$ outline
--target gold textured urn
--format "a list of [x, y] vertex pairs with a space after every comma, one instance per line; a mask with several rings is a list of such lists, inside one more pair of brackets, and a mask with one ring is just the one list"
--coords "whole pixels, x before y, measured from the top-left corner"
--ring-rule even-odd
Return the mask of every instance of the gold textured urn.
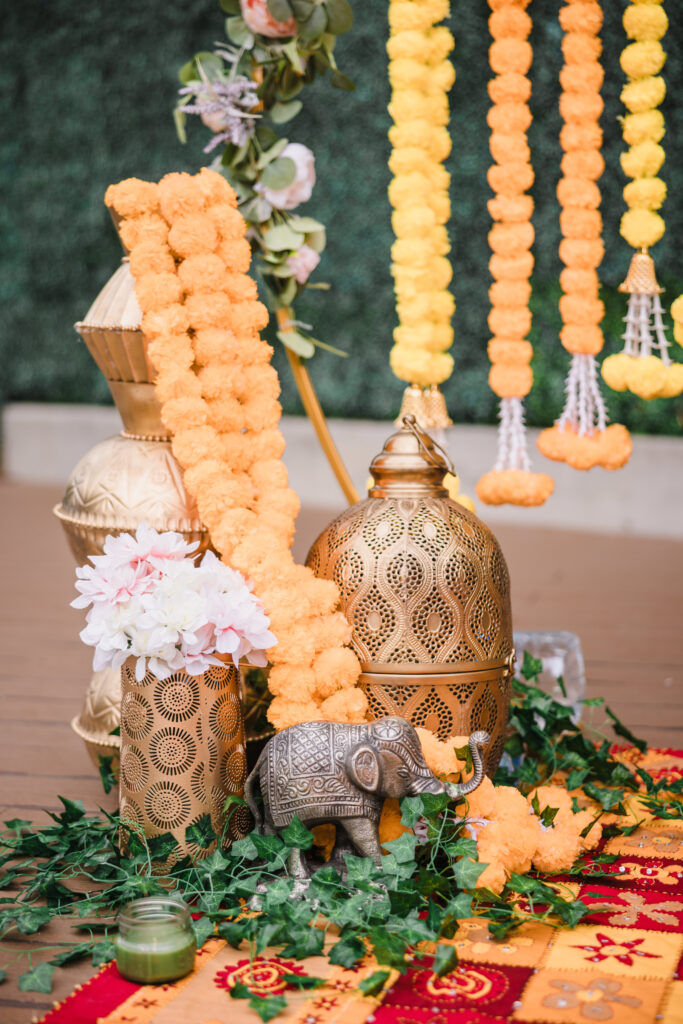
[[[210, 545], [208, 532], [201, 522], [195, 504], [185, 491], [181, 470], [172, 453], [170, 437], [162, 424], [153, 382], [153, 370], [148, 361], [140, 325], [141, 315], [126, 257], [95, 300], [82, 322], [75, 325], [107, 381], [124, 426], [120, 434], [96, 444], [78, 463], [68, 481], [62, 501], [54, 508], [78, 565], [84, 564], [89, 556], [101, 554], [106, 535], [135, 530], [143, 519], [155, 529], [182, 532], [188, 541], [198, 541], [200, 553]], [[117, 756], [120, 741], [116, 732], [120, 719], [120, 670], [104, 670], [92, 676], [81, 712], [72, 722], [72, 727], [83, 739], [96, 766], [100, 755]]]
[[413, 416], [404, 417], [404, 428], [390, 437], [370, 468], [374, 483], [367, 499], [346, 510], [329, 525], [312, 546], [307, 563], [319, 577], [334, 579], [340, 589], [342, 608], [353, 628], [352, 644], [363, 668], [360, 684], [367, 694], [371, 716], [401, 715], [417, 726], [431, 729], [442, 740], [484, 729], [493, 737], [485, 755], [487, 773], [494, 773], [503, 751], [514, 657], [508, 567], [492, 532], [473, 514], [449, 498], [442, 481], [445, 474], [453, 470], [445, 453], [417, 425]]

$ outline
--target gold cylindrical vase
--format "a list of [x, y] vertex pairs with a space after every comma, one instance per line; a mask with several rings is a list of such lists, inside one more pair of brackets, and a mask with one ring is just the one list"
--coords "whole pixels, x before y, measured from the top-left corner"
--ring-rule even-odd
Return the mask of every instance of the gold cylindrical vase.
[[179, 670], [163, 680], [148, 671], [139, 683], [135, 676], [135, 658], [129, 658], [122, 668], [120, 797], [120, 813], [125, 822], [142, 828], [147, 838], [172, 833], [177, 841], [180, 853], [199, 859], [211, 851], [186, 842], [186, 828], [210, 814], [213, 831], [223, 838], [224, 847], [247, 834], [251, 827], [247, 807], [238, 807], [226, 816], [225, 803], [230, 795], [243, 796], [246, 775], [246, 754], [238, 671], [231, 665], [210, 668], [202, 675], [195, 676]]

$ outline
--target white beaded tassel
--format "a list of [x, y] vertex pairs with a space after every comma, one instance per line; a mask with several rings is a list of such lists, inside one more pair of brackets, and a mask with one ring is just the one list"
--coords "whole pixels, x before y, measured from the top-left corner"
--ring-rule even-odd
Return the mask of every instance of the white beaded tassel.
[[497, 471], [514, 470], [530, 471], [531, 467], [530, 459], [528, 455], [523, 402], [521, 398], [502, 398], [500, 406], [498, 436], [498, 457], [493, 470]]
[[560, 428], [570, 427], [580, 436], [590, 436], [597, 432], [605, 430], [608, 416], [597, 378], [597, 363], [593, 356], [586, 354], [573, 354], [565, 389], [567, 397], [563, 411], [556, 424]]
[[654, 349], [658, 352], [664, 365], [669, 366], [671, 362], [668, 352], [670, 344], [666, 337], [666, 330], [662, 318], [664, 312], [659, 294], [635, 293], [629, 297], [623, 337], [625, 354], [635, 357], [646, 357], [651, 355]]

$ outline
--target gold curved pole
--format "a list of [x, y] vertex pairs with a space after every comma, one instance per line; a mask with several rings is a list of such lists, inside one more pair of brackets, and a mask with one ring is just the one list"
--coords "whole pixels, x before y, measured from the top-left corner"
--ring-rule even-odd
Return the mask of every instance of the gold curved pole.
[[[285, 346], [286, 352], [301, 401], [314, 428], [321, 447], [349, 504], [354, 504], [359, 501], [359, 496], [331, 436], [325, 417], [306, 366], [297, 354]], [[291, 313], [290, 309], [281, 309], [276, 312], [278, 326], [281, 331], [291, 330], [289, 323]]]

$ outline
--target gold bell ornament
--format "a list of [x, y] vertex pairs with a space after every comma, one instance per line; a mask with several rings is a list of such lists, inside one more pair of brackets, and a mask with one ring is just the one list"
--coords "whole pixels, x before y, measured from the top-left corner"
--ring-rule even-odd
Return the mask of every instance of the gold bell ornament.
[[333, 521], [314, 543], [306, 562], [317, 576], [335, 580], [340, 590], [342, 610], [353, 628], [352, 646], [362, 665], [359, 684], [367, 695], [372, 718], [395, 714], [434, 732], [441, 741], [485, 729], [492, 737], [485, 754], [486, 770], [492, 775], [500, 760], [504, 745], [514, 656], [508, 568], [500, 548], [491, 531], [478, 517], [450, 498], [443, 482], [446, 473], [455, 473], [446, 452], [409, 416], [404, 417], [402, 429], [390, 437], [369, 468], [374, 482], [367, 499], [352, 506]]

